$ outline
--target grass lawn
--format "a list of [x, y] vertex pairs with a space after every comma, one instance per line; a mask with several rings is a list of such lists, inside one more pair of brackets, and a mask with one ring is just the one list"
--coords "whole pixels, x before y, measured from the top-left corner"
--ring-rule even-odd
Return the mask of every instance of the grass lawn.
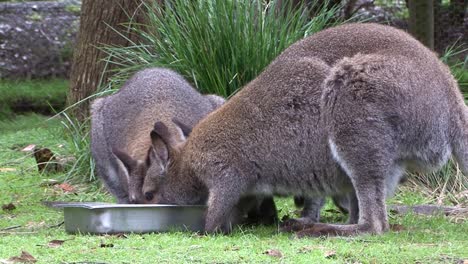
[[[404, 225], [404, 231], [386, 233], [381, 236], [370, 236], [298, 239], [292, 234], [279, 233], [276, 227], [249, 227], [239, 228], [231, 235], [202, 236], [194, 233], [134, 234], [123, 236], [68, 235], [63, 229], [63, 212], [43, 206], [42, 201], [46, 200], [77, 201], [112, 201], [111, 197], [96, 186], [74, 185], [76, 193], [66, 193], [56, 185], [48, 186], [42, 183], [47, 179], [63, 179], [64, 175], [60, 174], [41, 175], [37, 171], [34, 159], [31, 155], [20, 151], [25, 145], [34, 144], [47, 147], [59, 155], [67, 155], [69, 144], [63, 135], [59, 120], [46, 121], [45, 117], [34, 115], [17, 117], [16, 121], [0, 122], [0, 205], [13, 203], [17, 209], [0, 211], [0, 264], [5, 262], [12, 257], [21, 255], [22, 250], [28, 252], [40, 263], [242, 263], [419, 263], [468, 263], [468, 219], [453, 219], [443, 216], [433, 217], [410, 215], [391, 215], [391, 223]], [[404, 186], [389, 203], [404, 203], [408, 204], [426, 202], [430, 199]], [[344, 217], [328, 203], [323, 212], [324, 221], [344, 221]], [[295, 210], [290, 199], [278, 199], [281, 215], [293, 214]], [[63, 242], [48, 243], [54, 240], [62, 240]]]
[[0, 79], [0, 119], [10, 119], [14, 118], [14, 113], [39, 112], [39, 113], [48, 114], [52, 113], [53, 109], [58, 112], [62, 110], [65, 106], [66, 100], [66, 95], [68, 88], [68, 80], [62, 79], [49, 79], [43, 80], [39, 79], [31, 80], [6, 80]]

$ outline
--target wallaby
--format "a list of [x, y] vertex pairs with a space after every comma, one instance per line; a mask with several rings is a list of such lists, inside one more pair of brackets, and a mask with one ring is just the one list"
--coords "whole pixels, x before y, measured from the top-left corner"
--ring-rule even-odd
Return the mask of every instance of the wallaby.
[[[170, 159], [167, 175], [155, 180], [155, 201], [159, 203], [192, 204], [208, 203], [205, 229], [210, 233], [220, 228], [227, 233], [232, 225], [237, 224], [245, 204], [240, 199], [253, 195], [291, 194], [291, 188], [300, 187], [292, 194], [305, 195], [309, 194], [309, 184], [300, 184], [305, 177], [304, 173], [294, 169], [301, 166], [304, 171], [310, 171], [310, 164], [301, 165], [300, 154], [305, 155], [310, 151], [324, 152], [327, 147], [326, 143], [319, 147], [324, 148], [320, 151], [314, 143], [326, 135], [315, 127], [319, 119], [319, 102], [321, 91], [321, 85], [330, 67], [316, 58], [294, 58], [273, 62], [266, 70], [234, 96], [223, 106], [201, 121], [191, 133], [185, 144], [175, 141], [178, 136], [170, 133], [165, 122], [156, 122], [152, 135], [153, 140], [162, 139], [168, 146]], [[304, 111], [310, 112], [308, 119], [315, 126], [311, 129], [303, 127], [301, 119], [305, 118]], [[278, 181], [287, 185], [281, 190], [274, 190], [269, 181]], [[338, 168], [332, 159], [328, 159], [329, 164], [324, 164], [325, 168], [331, 167]], [[314, 175], [324, 175], [328, 172], [315, 170]], [[176, 121], [183, 132], [187, 130], [181, 122]], [[297, 179], [280, 177], [293, 174]], [[296, 136], [305, 134], [307, 139]], [[272, 121], [278, 125], [271, 126]], [[326, 193], [316, 192], [321, 195]]]
[[[149, 202], [143, 196], [142, 188], [147, 169], [151, 165], [153, 171], [163, 170], [161, 160], [167, 156], [167, 150], [161, 142], [151, 142], [149, 135], [156, 120], [163, 120], [168, 123], [172, 118], [178, 118], [191, 127], [209, 113], [224, 103], [224, 99], [215, 95], [202, 96], [180, 75], [168, 69], [158, 68], [152, 68], [139, 71], [130, 78], [116, 94], [94, 100], [91, 107], [91, 145], [92, 155], [95, 160], [98, 174], [107, 188], [116, 198], [119, 203], [142, 203]], [[175, 133], [177, 127], [169, 125], [170, 132]]]
[[[345, 225], [316, 224], [299, 234], [308, 235], [352, 235], [360, 233], [382, 233], [389, 228], [385, 206], [386, 195], [393, 192], [405, 169], [412, 168], [434, 170], [444, 164], [452, 152], [466, 173], [468, 156], [466, 152], [467, 132], [463, 129], [467, 126], [466, 108], [455, 81], [446, 66], [441, 63], [433, 53], [405, 32], [386, 26], [371, 24], [349, 24], [325, 30], [293, 45], [284, 52], [259, 75], [226, 103], [197, 124], [185, 143], [176, 140], [181, 132], [171, 133], [166, 122], [156, 122], [152, 134], [153, 139], [162, 139], [169, 149], [170, 164], [166, 175], [153, 178], [157, 183], [155, 202], [175, 204], [196, 204], [208, 202], [205, 228], [206, 232], [229, 232], [239, 213], [239, 202], [244, 197], [252, 195], [291, 194], [305, 196], [345, 195], [355, 193], [359, 211], [357, 224]], [[177, 125], [188, 133], [182, 122], [176, 121]], [[344, 58], [334, 55], [334, 51], [340, 51]], [[326, 55], [318, 49], [326, 50], [331, 55]], [[314, 57], [317, 52], [323, 56]]]

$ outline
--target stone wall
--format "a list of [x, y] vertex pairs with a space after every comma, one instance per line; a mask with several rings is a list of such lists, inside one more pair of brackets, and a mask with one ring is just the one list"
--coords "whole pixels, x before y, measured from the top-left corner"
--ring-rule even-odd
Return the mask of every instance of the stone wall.
[[51, 2], [43, 1], [37, 2], [9, 3], [0, 3], [0, 78], [31, 78], [54, 77], [68, 77], [71, 64], [72, 54], [76, 36], [79, 26], [80, 1], [55, 1]]

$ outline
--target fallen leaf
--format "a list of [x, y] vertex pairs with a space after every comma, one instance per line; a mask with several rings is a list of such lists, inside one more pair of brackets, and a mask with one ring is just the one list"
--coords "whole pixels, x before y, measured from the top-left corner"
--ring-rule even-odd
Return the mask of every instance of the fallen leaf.
[[40, 148], [42, 149], [35, 150], [34, 153], [34, 157], [35, 157], [39, 172], [44, 172], [42, 171], [51, 172], [57, 172], [58, 168], [57, 167], [57, 162], [56, 158], [51, 150], [47, 148]]
[[126, 234], [122, 233], [119, 233], [112, 235], [118, 238], [122, 238], [127, 239], [128, 237]]
[[57, 184], [58, 188], [59, 188], [65, 192], [75, 192], [75, 187], [72, 186], [66, 183], [63, 183], [58, 185]]
[[10, 204], [6, 204], [2, 205], [2, 210], [5, 211], [11, 211], [16, 209], [16, 206], [12, 203], [8, 203]]
[[336, 251], [330, 250], [331, 251], [326, 251], [324, 254], [326, 259], [327, 258], [334, 258], [336, 255]]
[[390, 227], [391, 230], [395, 232], [398, 232], [406, 230], [404, 229], [406, 228], [402, 225], [396, 224], [391, 224]]
[[274, 249], [270, 249], [266, 251], [263, 253], [273, 257], [282, 258], [283, 255], [282, 254], [279, 250]]
[[17, 170], [14, 168], [0, 168], [0, 172], [12, 172]]
[[37, 261], [32, 255], [25, 251], [22, 251], [20, 256], [18, 256], [12, 257], [7, 260], [7, 263], [34, 263]]
[[46, 225], [45, 221], [36, 222], [32, 221], [29, 221], [25, 226], [30, 229], [33, 229], [40, 228]]
[[299, 253], [306, 253], [310, 252], [315, 249], [323, 249], [323, 247], [319, 246], [304, 246], [299, 249]]
[[193, 250], [194, 249], [198, 249], [203, 247], [200, 245], [192, 245], [188, 247], [190, 248], [189, 249]]
[[65, 241], [63, 240], [51, 240], [48, 244], [47, 243], [48, 247], [52, 248], [56, 248], [61, 246]]
[[312, 251], [313, 250], [324, 250], [328, 249], [326, 247], [317, 245], [309, 246], [306, 246], [308, 245], [302, 247], [297, 251], [300, 253], [307, 253]]
[[108, 244], [101, 242], [100, 247], [103, 248], [110, 248], [115, 246], [111, 243]]
[[35, 150], [36, 145], [32, 144], [31, 144], [27, 146], [20, 150], [23, 152], [31, 152]]
[[239, 251], [240, 249], [240, 247], [238, 246], [234, 246], [230, 247], [226, 247], [225, 250], [226, 251]]
[[197, 232], [196, 232], [192, 234], [191, 237], [192, 238], [202, 238], [206, 237], [206, 236]]
[[305, 246], [301, 247], [298, 251], [300, 253], [306, 253], [310, 252], [315, 248], [312, 246]]
[[59, 184], [59, 181], [55, 179], [45, 179], [41, 181], [40, 186], [51, 186]]

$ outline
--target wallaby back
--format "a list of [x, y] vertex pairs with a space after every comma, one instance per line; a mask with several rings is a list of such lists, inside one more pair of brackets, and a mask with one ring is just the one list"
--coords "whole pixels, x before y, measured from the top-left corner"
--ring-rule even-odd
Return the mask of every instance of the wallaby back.
[[278, 58], [287, 57], [301, 57], [314, 56], [319, 58], [331, 66], [345, 57], [352, 57], [358, 53], [365, 54], [375, 53], [392, 55], [393, 54], [398, 54], [402, 56], [413, 57], [417, 60], [424, 60], [431, 52], [415, 39], [405, 32], [395, 28], [388, 26], [371, 23], [350, 23], [320, 31], [306, 38], [295, 43], [286, 49]]
[[[92, 154], [95, 159], [98, 173], [109, 190], [117, 199], [119, 203], [136, 202], [142, 202], [142, 187], [145, 171], [138, 173], [138, 179], [130, 179], [129, 166], [115, 155], [114, 150], [125, 153], [134, 160], [142, 164], [149, 162], [148, 152], [152, 143], [149, 135], [156, 120], [164, 120], [169, 123], [174, 118], [181, 120], [188, 126], [193, 126], [201, 119], [224, 102], [223, 98], [214, 95], [204, 96], [199, 93], [180, 75], [168, 69], [158, 68], [141, 70], [131, 77], [117, 93], [94, 101], [91, 108], [92, 114], [91, 144]], [[177, 128], [173, 125], [168, 127], [172, 133], [176, 133]], [[155, 149], [157, 154], [167, 150]], [[128, 188], [136, 184], [130, 194]], [[151, 164], [158, 167], [160, 164]], [[176, 140], [184, 140], [180, 138]]]

